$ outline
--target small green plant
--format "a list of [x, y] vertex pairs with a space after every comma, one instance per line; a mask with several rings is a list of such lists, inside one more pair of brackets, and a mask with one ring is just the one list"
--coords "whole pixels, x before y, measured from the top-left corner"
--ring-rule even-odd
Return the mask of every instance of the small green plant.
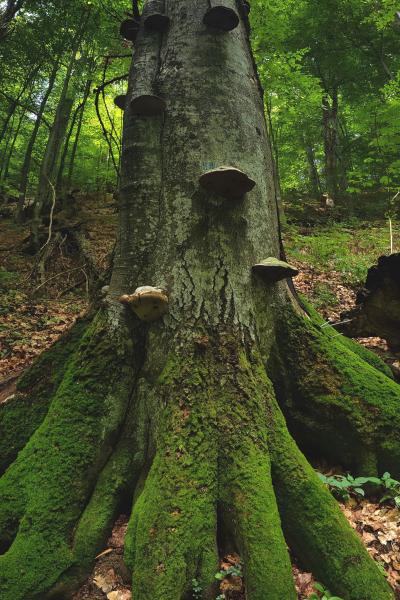
[[308, 600], [343, 600], [343, 599], [337, 596], [332, 595], [331, 592], [320, 583], [316, 582], [314, 585], [314, 589], [318, 591], [312, 593], [308, 598]]
[[385, 472], [380, 480], [380, 484], [383, 488], [384, 491], [383, 495], [380, 499], [380, 503], [383, 503], [389, 501], [393, 502], [396, 507], [400, 509], [400, 482], [390, 477], [390, 473]]
[[192, 581], [192, 594], [193, 600], [201, 600], [202, 588], [199, 582], [196, 578], [193, 578]]
[[327, 476], [321, 473], [317, 473], [322, 482], [326, 484], [337, 499], [344, 501], [349, 500], [350, 496], [359, 497], [365, 497], [365, 491], [363, 486], [368, 485], [379, 486], [380, 499], [379, 500], [380, 503], [390, 502], [400, 509], [400, 482], [392, 478], [388, 472], [385, 472], [381, 478], [375, 477], [354, 477], [349, 474], [345, 475], [339, 475]]
[[223, 594], [219, 594], [216, 598], [215, 600], [225, 600], [225, 595]]
[[243, 576], [242, 566], [239, 562], [238, 564], [230, 566], [228, 569], [217, 572], [215, 576], [216, 579], [221, 580], [225, 579], [227, 576], [231, 575], [241, 577]]
[[321, 473], [317, 473], [323, 483], [325, 483], [336, 497], [341, 500], [346, 501], [350, 498], [350, 495], [361, 497], [366, 495], [362, 486], [370, 481], [373, 478], [361, 477], [354, 478], [350, 475], [340, 475], [326, 476]]
[[313, 296], [313, 301], [316, 308], [320, 308], [333, 307], [338, 305], [339, 301], [335, 293], [329, 285], [323, 282], [317, 282], [314, 287]]

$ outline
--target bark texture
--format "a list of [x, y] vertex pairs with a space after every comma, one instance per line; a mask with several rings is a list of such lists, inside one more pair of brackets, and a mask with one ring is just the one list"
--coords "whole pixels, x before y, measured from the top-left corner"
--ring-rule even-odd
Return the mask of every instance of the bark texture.
[[[200, 581], [203, 600], [214, 598], [218, 558], [226, 551], [237, 550], [243, 559], [247, 599], [252, 600], [295, 600], [287, 543], [318, 578], [346, 600], [391, 600], [393, 592], [292, 438], [297, 435], [304, 449], [312, 436], [316, 451], [339, 460], [368, 456], [368, 467], [398, 469], [400, 446], [396, 435], [400, 409], [400, 387], [368, 363], [376, 360], [325, 336], [316, 316], [304, 312], [285, 282], [269, 284], [252, 274], [252, 265], [269, 256], [280, 257], [280, 240], [270, 152], [259, 88], [240, 5], [229, 1], [241, 16], [240, 25], [228, 34], [207, 28], [202, 21], [210, 5], [206, 0], [169, 0], [166, 7], [170, 21], [170, 29], [163, 34], [141, 27], [136, 44], [128, 97], [152, 93], [166, 101], [165, 114], [145, 117], [127, 107], [125, 112], [120, 199], [120, 228], [110, 292], [105, 304], [72, 347], [63, 346], [68, 356], [61, 378], [49, 383], [50, 402], [37, 419], [30, 438], [0, 480], [0, 529], [1, 533], [0, 590], [1, 600], [33, 600], [69, 597], [104, 543], [121, 503], [132, 502], [132, 512], [127, 533], [125, 559], [133, 575], [134, 600], [192, 600], [192, 579]], [[252, 191], [240, 199], [223, 198], [199, 188], [199, 175], [220, 165], [240, 168], [257, 183]], [[154, 323], [141, 323], [117, 298], [147, 284], [167, 289], [170, 313]], [[323, 436], [326, 432], [341, 439], [331, 451]]]

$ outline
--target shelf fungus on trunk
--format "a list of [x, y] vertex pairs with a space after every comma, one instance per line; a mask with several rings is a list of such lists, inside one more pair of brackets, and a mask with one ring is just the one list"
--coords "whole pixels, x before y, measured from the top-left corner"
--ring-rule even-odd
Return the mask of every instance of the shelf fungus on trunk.
[[221, 0], [211, 0], [210, 4], [211, 6], [206, 13], [203, 20], [204, 24], [211, 28], [227, 32], [236, 28], [239, 23], [239, 17], [236, 8], [236, 2], [233, 0], [224, 0], [222, 3]]
[[126, 96], [124, 93], [123, 95], [119, 95], [114, 98], [114, 103], [116, 106], [122, 110], [125, 110], [126, 100]]
[[290, 277], [294, 277], [298, 275], [298, 270], [284, 261], [277, 259], [274, 257], [269, 257], [252, 267], [253, 272], [261, 276], [265, 280], [271, 284]]
[[168, 308], [168, 295], [164, 289], [148, 286], [143, 286], [136, 289], [134, 293], [130, 295], [124, 295], [119, 298], [120, 302], [129, 306], [138, 317], [141, 320], [149, 322], [157, 320], [167, 312]]
[[[140, 116], [149, 117], [162, 115], [166, 107], [166, 104], [163, 98], [159, 97], [155, 88], [155, 81], [157, 80], [159, 67], [159, 56], [161, 44], [161, 37], [158, 33], [150, 31], [141, 31], [138, 41], [137, 48], [135, 53], [132, 86], [133, 92], [130, 102], [130, 108], [131, 114]], [[146, 19], [150, 14], [147, 2], [141, 19], [146, 23]]]
[[126, 40], [134, 42], [136, 39], [140, 26], [138, 21], [134, 19], [129, 18], [124, 20], [121, 24], [120, 29], [120, 35]]
[[170, 21], [169, 17], [165, 13], [165, 0], [148, 0], [146, 6], [146, 14], [144, 22], [146, 28], [153, 31], [157, 31], [162, 33], [166, 31], [169, 27]]
[[199, 179], [199, 183], [201, 187], [208, 191], [229, 199], [236, 199], [241, 197], [245, 194], [253, 189], [255, 185], [255, 181], [250, 178], [246, 173], [234, 167], [228, 166], [222, 166], [207, 171], [202, 174]]
[[166, 104], [164, 100], [158, 96], [151, 94], [142, 94], [131, 99], [131, 112], [134, 114], [144, 116], [156, 116], [162, 114], [166, 108]]

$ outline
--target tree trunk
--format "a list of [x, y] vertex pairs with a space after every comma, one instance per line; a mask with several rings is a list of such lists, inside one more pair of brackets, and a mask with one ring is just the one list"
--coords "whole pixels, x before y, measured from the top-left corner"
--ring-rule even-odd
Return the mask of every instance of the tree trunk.
[[1, 9], [0, 16], [0, 42], [6, 37], [11, 23], [17, 14], [19, 10], [23, 7], [24, 0], [7, 0], [4, 9]]
[[28, 185], [30, 168], [33, 150], [48, 100], [53, 89], [59, 67], [59, 60], [57, 60], [54, 65], [49, 77], [48, 83], [45, 94], [43, 96], [35, 121], [34, 127], [31, 134], [25, 153], [24, 161], [22, 167], [20, 177], [19, 197], [17, 211], [17, 221], [21, 222], [23, 214], [23, 210], [26, 198], [26, 194]]
[[339, 184], [339, 174], [338, 170], [339, 166], [339, 143], [338, 120], [338, 90], [335, 86], [330, 97], [326, 92], [322, 99], [322, 110], [324, 137], [325, 171], [326, 191], [331, 198], [335, 200], [338, 198]]
[[70, 125], [65, 140], [63, 150], [61, 155], [60, 162], [58, 169], [56, 181], [56, 192], [61, 193], [63, 186], [63, 177], [65, 166], [65, 164], [68, 152], [70, 140], [77, 121], [78, 116], [82, 108], [82, 104], [78, 104], [73, 112], [72, 117], [70, 121]]
[[32, 223], [32, 234], [34, 246], [38, 249], [40, 244], [39, 241], [39, 227], [41, 223], [42, 217], [48, 206], [50, 198], [51, 188], [51, 183], [54, 183], [55, 176], [58, 159], [66, 133], [73, 104], [73, 98], [68, 95], [69, 87], [75, 61], [76, 47], [72, 51], [70, 61], [66, 73], [53, 124], [49, 136], [40, 169], [38, 189], [34, 209], [34, 217]]
[[[46, 365], [34, 365], [25, 377], [21, 408], [26, 416], [29, 393], [50, 398], [14, 442], [10, 465], [0, 481], [0, 593], [2, 600], [37, 600], [45, 598], [68, 598], [102, 549], [121, 505], [133, 504], [126, 540], [125, 560], [133, 575], [134, 600], [180, 600], [192, 598], [192, 579], [199, 580], [204, 600], [216, 597], [215, 580], [219, 557], [234, 548], [242, 560], [248, 600], [294, 600], [296, 596], [286, 543], [308, 570], [346, 600], [391, 600], [395, 594], [292, 438], [294, 434], [308, 451], [307, 441], [313, 440], [313, 452], [370, 474], [388, 468], [394, 476], [400, 475], [400, 387], [369, 363], [371, 356], [321, 328], [317, 317], [301, 308], [284, 280], [273, 284], [251, 272], [252, 266], [268, 256], [279, 257], [280, 247], [271, 158], [260, 94], [243, 19], [230, 34], [206, 28], [202, 20], [209, 7], [208, 0], [168, 0], [169, 32], [163, 35], [140, 26], [128, 94], [137, 99], [138, 85], [166, 101], [165, 115], [142, 116], [128, 106], [125, 112], [120, 200], [120, 226], [110, 294], [73, 349], [67, 339], [60, 378], [52, 382], [37, 376]], [[141, 322], [118, 298], [142, 285], [162, 286], [169, 295], [169, 313], [153, 323]], [[257, 183], [249, 194], [238, 197], [237, 188], [223, 197], [198, 185], [203, 171], [224, 165], [239, 168]], [[46, 359], [57, 368], [62, 342]]]
[[17, 139], [23, 122], [26, 116], [25, 110], [23, 111], [19, 117], [17, 125], [15, 130], [13, 133], [11, 144], [6, 156], [5, 155], [4, 163], [0, 170], [0, 177], [1, 181], [5, 181], [8, 177], [8, 173], [11, 159]]
[[20, 101], [28, 87], [34, 80], [36, 76], [39, 71], [41, 65], [35, 65], [30, 71], [26, 79], [22, 85], [20, 89], [16, 98], [12, 98], [2, 91], [2, 95], [9, 99], [9, 105], [6, 117], [3, 124], [0, 134], [0, 143], [1, 143], [6, 134], [9, 123], [15, 112], [17, 108], [20, 104]]
[[78, 147], [79, 140], [82, 127], [85, 110], [88, 98], [89, 98], [92, 81], [91, 79], [87, 79], [84, 95], [82, 101], [82, 105], [79, 114], [78, 123], [71, 153], [69, 161], [68, 170], [66, 180], [66, 189], [68, 190], [71, 188], [75, 159]]
[[307, 159], [309, 176], [310, 187], [310, 191], [314, 199], [320, 199], [322, 193], [319, 175], [315, 160], [315, 156], [313, 147], [311, 142], [304, 136], [304, 141], [305, 151]]

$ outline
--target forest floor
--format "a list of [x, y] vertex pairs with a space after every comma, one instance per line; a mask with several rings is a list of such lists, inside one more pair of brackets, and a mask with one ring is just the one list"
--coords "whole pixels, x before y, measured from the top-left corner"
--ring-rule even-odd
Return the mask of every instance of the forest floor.
[[[52, 344], [88, 307], [88, 278], [84, 259], [75, 252], [60, 228], [58, 239], [43, 269], [32, 255], [26, 252], [29, 228], [15, 225], [11, 217], [2, 219], [0, 226], [0, 402], [8, 397], [16, 379], [37, 355]], [[381, 254], [388, 254], [390, 246], [388, 224], [383, 221], [365, 221], [351, 217], [336, 223], [335, 216], [313, 206], [305, 218], [303, 212], [288, 210], [283, 236], [288, 261], [296, 265], [301, 273], [295, 280], [296, 289], [308, 297], [328, 322], [339, 321], [341, 313], [353, 307], [357, 290], [361, 288], [368, 270]], [[389, 504], [351, 496], [349, 501], [341, 503], [342, 510], [362, 539], [371, 555], [380, 563], [400, 599], [400, 511]], [[128, 516], [121, 515], [103, 552], [98, 556], [92, 575], [73, 600], [129, 600], [131, 596], [129, 577], [122, 561], [124, 536]], [[78, 196], [80, 223], [83, 227], [98, 269], [104, 272], [109, 262], [116, 233], [116, 214], [115, 205], [110, 194]], [[380, 355], [396, 372], [400, 372], [399, 357], [390, 353], [384, 340], [377, 338], [359, 339], [362, 344]], [[301, 570], [293, 558], [293, 571], [299, 600], [307, 599], [313, 591], [314, 580], [311, 574]], [[228, 576], [219, 582], [227, 600], [241, 600], [244, 596], [240, 577]], [[228, 556], [221, 563], [221, 571], [229, 569], [240, 557]], [[400, 231], [398, 223], [395, 227], [394, 250], [400, 252]], [[324, 474], [339, 473], [339, 469], [317, 466]]]

